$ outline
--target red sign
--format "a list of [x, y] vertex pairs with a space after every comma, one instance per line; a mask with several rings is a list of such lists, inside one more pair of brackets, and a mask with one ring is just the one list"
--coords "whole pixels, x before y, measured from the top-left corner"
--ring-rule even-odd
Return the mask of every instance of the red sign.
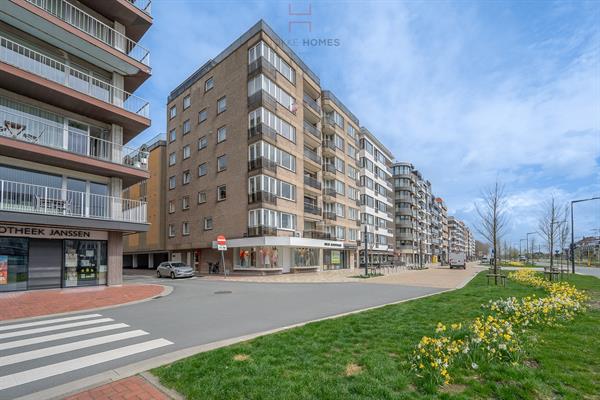
[[226, 239], [224, 235], [219, 235], [217, 238], [217, 244], [220, 245], [226, 245]]

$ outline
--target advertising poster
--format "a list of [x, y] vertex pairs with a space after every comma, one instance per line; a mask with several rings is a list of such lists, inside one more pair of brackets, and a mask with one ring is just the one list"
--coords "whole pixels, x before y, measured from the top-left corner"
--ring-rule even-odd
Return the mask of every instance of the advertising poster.
[[341, 253], [338, 251], [332, 251], [331, 254], [331, 263], [336, 265], [341, 263]]
[[8, 284], [8, 256], [4, 255], [0, 255], [0, 285], [4, 285]]

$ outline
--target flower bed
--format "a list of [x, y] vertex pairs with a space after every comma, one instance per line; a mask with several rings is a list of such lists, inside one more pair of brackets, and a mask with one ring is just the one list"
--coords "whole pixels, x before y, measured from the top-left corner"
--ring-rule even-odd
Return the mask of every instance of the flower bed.
[[549, 295], [545, 297], [528, 296], [520, 299], [513, 297], [491, 301], [483, 306], [484, 314], [478, 317], [465, 327], [461, 324], [452, 324], [449, 329], [441, 323], [438, 324], [432, 337], [424, 336], [414, 350], [411, 362], [413, 369], [424, 382], [437, 385], [451, 383], [450, 369], [463, 367], [477, 369], [480, 362], [517, 362], [522, 352], [521, 341], [516, 331], [517, 327], [523, 332], [527, 327], [535, 325], [553, 326], [562, 322], [572, 320], [577, 314], [586, 310], [587, 294], [566, 282], [550, 282], [543, 279], [541, 275], [529, 270], [519, 270], [509, 274], [509, 279], [524, 284], [544, 289]]

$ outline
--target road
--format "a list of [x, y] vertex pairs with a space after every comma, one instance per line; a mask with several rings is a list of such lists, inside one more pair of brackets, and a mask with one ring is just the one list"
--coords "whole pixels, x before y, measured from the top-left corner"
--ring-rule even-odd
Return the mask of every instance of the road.
[[359, 283], [281, 284], [211, 281], [194, 278], [185, 280], [159, 280], [147, 276], [127, 279], [146, 283], [157, 282], [173, 286], [171, 295], [141, 303], [93, 312], [84, 312], [61, 317], [48, 318], [10, 324], [0, 324], [0, 399], [14, 399], [157, 356], [185, 348], [264, 331], [351, 311], [443, 291], [439, 288]]
[[[575, 269], [576, 273], [593, 276], [600, 278], [600, 267], [586, 267], [576, 263]], [[550, 265], [549, 261], [536, 261], [536, 265], [538, 265], [541, 267], [548, 266]], [[569, 271], [571, 271], [571, 267], [569, 264]], [[565, 264], [563, 264], [564, 268]]]

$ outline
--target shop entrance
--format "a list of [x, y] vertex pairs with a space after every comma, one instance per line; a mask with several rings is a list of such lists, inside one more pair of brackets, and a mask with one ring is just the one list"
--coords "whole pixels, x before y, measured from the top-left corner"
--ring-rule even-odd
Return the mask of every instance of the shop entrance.
[[60, 288], [62, 285], [61, 279], [62, 275], [62, 240], [51, 240], [29, 239], [29, 262], [28, 285], [28, 289], [39, 289]]

